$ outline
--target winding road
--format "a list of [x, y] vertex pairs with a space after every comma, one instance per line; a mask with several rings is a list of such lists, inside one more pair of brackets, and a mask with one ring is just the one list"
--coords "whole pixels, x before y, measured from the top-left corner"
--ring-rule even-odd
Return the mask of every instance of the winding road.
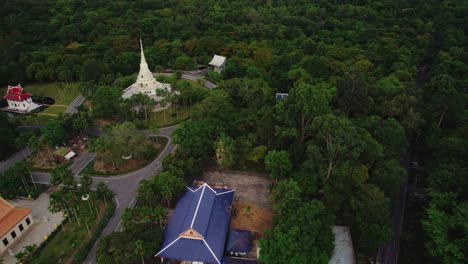
[[[121, 226], [121, 217], [125, 208], [133, 207], [136, 203], [136, 194], [141, 180], [150, 178], [155, 175], [159, 174], [162, 170], [162, 160], [175, 150], [176, 146], [172, 144], [172, 134], [177, 125], [161, 128], [156, 135], [149, 130], [142, 131], [148, 136], [160, 136], [168, 138], [167, 144], [156, 159], [141, 169], [121, 175], [104, 177], [100, 176], [92, 176], [93, 182], [91, 187], [95, 189], [98, 183], [103, 182], [115, 193], [116, 210], [104, 229], [100, 237], [104, 236], [114, 231], [120, 230]], [[96, 157], [96, 154], [85, 151], [69, 168], [78, 182], [82, 176], [78, 174]], [[4, 171], [27, 156], [31, 154], [30, 148], [24, 148], [9, 159], [0, 165], [0, 173]], [[33, 182], [50, 185], [50, 174], [46, 172], [32, 172]], [[83, 103], [84, 97], [80, 95], [74, 99], [65, 112], [70, 114], [78, 112], [77, 107]], [[97, 247], [97, 242], [95, 242], [84, 263], [96, 263], [95, 259]], [[198, 81], [201, 76], [191, 72], [182, 74], [182, 78], [194, 81]], [[202, 80], [202, 84], [208, 88], [212, 89], [217, 86], [211, 82], [206, 80]], [[20, 127], [26, 129], [39, 128], [43, 125], [32, 125]]]
[[[93, 176], [93, 187], [94, 189], [99, 182], [103, 182], [115, 193], [116, 209], [108, 224], [102, 232], [101, 237], [106, 235], [114, 231], [120, 230], [121, 218], [124, 208], [133, 207], [136, 203], [136, 194], [140, 181], [156, 175], [162, 171], [162, 160], [169, 154], [174, 151], [175, 147], [171, 142], [172, 131], [177, 127], [177, 125], [168, 127], [161, 128], [159, 134], [153, 134], [148, 131], [144, 132], [149, 136], [160, 136], [168, 138], [168, 143], [156, 159], [146, 166], [136, 171], [116, 176], [103, 177]], [[33, 172], [33, 178], [36, 183], [49, 184], [50, 180], [50, 176], [49, 173], [39, 172]], [[97, 244], [96, 242], [87, 257], [84, 263], [95, 263], [95, 256], [97, 248]], [[96, 155], [92, 153], [86, 153], [75, 162], [83, 162], [87, 164], [90, 160], [88, 160], [90, 155]], [[78, 182], [80, 178], [78, 168], [85, 168], [81, 165], [75, 165], [75, 178]]]

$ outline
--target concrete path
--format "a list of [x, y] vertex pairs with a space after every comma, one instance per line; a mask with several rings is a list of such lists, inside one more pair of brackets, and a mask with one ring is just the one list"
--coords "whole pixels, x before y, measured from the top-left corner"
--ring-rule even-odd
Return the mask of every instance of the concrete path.
[[70, 114], [77, 113], [78, 111], [77, 107], [81, 105], [85, 100], [85, 98], [81, 95], [79, 95], [72, 101], [68, 107], [65, 112], [66, 113]]

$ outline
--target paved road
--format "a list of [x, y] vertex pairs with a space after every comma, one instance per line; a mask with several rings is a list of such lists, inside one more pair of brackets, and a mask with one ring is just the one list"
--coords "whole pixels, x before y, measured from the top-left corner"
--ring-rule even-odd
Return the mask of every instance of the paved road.
[[30, 125], [23, 125], [17, 126], [17, 128], [22, 129], [39, 129], [43, 127], [45, 125], [41, 124], [32, 124]]
[[378, 255], [377, 260], [377, 264], [397, 264], [398, 260], [399, 253], [399, 249], [405, 210], [406, 205], [407, 191], [408, 185], [406, 182], [401, 188], [397, 203], [393, 211], [392, 218], [392, 236], [390, 240], [386, 243], [380, 246]]
[[78, 111], [77, 107], [81, 105], [85, 100], [85, 98], [81, 95], [79, 95], [72, 101], [68, 107], [65, 112], [66, 113], [70, 114], [77, 113]]
[[14, 155], [4, 162], [0, 164], [0, 173], [2, 173], [4, 172], [18, 162], [24, 159], [32, 153], [31, 148], [30, 150], [27, 146], [16, 153]]
[[[169, 127], [161, 128], [159, 135], [168, 138], [168, 143], [165, 148], [155, 160], [145, 167], [139, 170], [121, 175], [110, 177], [93, 177], [93, 183], [92, 188], [95, 188], [98, 183], [102, 182], [106, 183], [111, 190], [115, 193], [115, 198], [117, 206], [116, 210], [105, 229], [103, 231], [101, 236], [103, 236], [120, 229], [121, 220], [121, 216], [125, 208], [131, 207], [136, 204], [136, 193], [140, 181], [156, 175], [162, 171], [162, 165], [161, 165], [163, 158], [175, 150], [175, 146], [171, 142], [171, 136], [173, 131], [177, 126], [177, 125]], [[48, 173], [40, 172], [33, 172], [33, 178], [38, 183], [48, 184], [50, 181], [50, 176]], [[84, 263], [94, 263], [97, 246], [97, 242], [93, 247]], [[156, 136], [149, 131], [144, 132], [149, 136]], [[79, 180], [80, 176], [75, 173], [75, 179]], [[83, 162], [87, 162], [87, 158], [84, 158]]]
[[96, 156], [96, 154], [95, 153], [91, 153], [87, 151], [84, 151], [79, 158], [75, 161], [73, 163], [69, 168], [74, 175], [78, 175]]

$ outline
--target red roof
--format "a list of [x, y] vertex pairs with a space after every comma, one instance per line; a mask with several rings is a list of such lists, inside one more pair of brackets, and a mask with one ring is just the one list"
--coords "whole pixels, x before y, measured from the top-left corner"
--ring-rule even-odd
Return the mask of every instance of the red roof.
[[3, 97], [6, 99], [15, 100], [20, 101], [28, 99], [32, 95], [29, 93], [25, 92], [21, 86], [22, 85], [12, 86], [9, 85], [5, 96]]

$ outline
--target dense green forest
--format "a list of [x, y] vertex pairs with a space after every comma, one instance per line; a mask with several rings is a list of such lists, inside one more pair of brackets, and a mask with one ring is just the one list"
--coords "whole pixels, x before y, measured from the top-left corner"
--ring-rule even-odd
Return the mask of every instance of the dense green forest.
[[[119, 98], [114, 82], [139, 71], [139, 37], [143, 39], [147, 61], [153, 72], [166, 68], [188, 70], [196, 68], [196, 64], [208, 64], [213, 54], [228, 56], [228, 62], [218, 89], [199, 96], [200, 103], [194, 107], [192, 121], [184, 123], [175, 131], [174, 142], [180, 146], [174, 156], [165, 161], [165, 168], [175, 174], [195, 178], [203, 166], [213, 161], [215, 152], [223, 152], [223, 166], [236, 169], [265, 169], [279, 182], [273, 193], [275, 218], [273, 227], [261, 241], [262, 250], [261, 261], [268, 263], [326, 263], [331, 253], [333, 238], [327, 228], [331, 224], [350, 226], [358, 258], [376, 255], [378, 246], [390, 238], [391, 230], [390, 216], [401, 186], [406, 183], [423, 188], [425, 195], [415, 229], [420, 229], [406, 242], [422, 244], [416, 256], [400, 255], [401, 263], [457, 263], [464, 263], [468, 257], [467, 147], [468, 119], [466, 108], [468, 76], [468, 37], [468, 2], [462, 0], [444, 1], [430, 0], [394, 1], [382, 0], [330, 1], [288, 0], [241, 1], [189, 0], [185, 1], [167, 0], [106, 1], [100, 0], [20, 0], [0, 2], [0, 84], [61, 81], [86, 83], [86, 95], [96, 104], [99, 98]], [[417, 161], [421, 172], [417, 183], [413, 177], [411, 163]], [[274, 92], [289, 92], [288, 99], [275, 101]], [[9, 129], [2, 129], [1, 140], [8, 138]], [[108, 113], [125, 116], [112, 109]]]

